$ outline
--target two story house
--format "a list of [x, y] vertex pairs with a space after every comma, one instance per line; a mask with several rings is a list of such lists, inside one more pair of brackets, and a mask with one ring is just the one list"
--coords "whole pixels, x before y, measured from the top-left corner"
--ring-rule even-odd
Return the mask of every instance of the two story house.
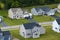
[[31, 13], [29, 13], [26, 11], [24, 11], [20, 8], [10, 8], [8, 11], [8, 17], [12, 19], [21, 19], [22, 17], [22, 19], [26, 17], [31, 16], [32, 17]]
[[47, 16], [51, 15], [54, 15], [55, 14], [55, 10], [45, 6], [43, 7], [33, 8], [31, 9], [31, 13], [34, 15], [49, 15]]
[[40, 34], [45, 34], [45, 30], [44, 27], [43, 27], [37, 23], [33, 22], [31, 23], [26, 23], [21, 25], [20, 30], [20, 35], [25, 38], [32, 38], [30, 37], [35, 38], [41, 37], [40, 36]]
[[56, 32], [60, 33], [60, 19], [57, 19], [53, 21], [52, 24], [52, 30]]

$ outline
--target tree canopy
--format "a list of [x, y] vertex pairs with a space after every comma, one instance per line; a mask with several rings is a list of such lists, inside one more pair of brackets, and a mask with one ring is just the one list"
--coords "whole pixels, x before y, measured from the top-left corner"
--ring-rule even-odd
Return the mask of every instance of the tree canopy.
[[[1, 3], [4, 3], [2, 5], [5, 5], [5, 8], [6, 8], [8, 9], [12, 7], [26, 7], [26, 6], [32, 6], [33, 5], [53, 4], [53, 3], [60, 3], [60, 0], [0, 0]], [[0, 5], [1, 5], [1, 4]]]

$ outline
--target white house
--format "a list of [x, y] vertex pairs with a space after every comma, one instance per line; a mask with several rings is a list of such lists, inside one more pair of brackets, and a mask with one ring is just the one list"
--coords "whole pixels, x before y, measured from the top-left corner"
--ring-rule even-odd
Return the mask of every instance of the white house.
[[31, 13], [34, 15], [49, 15], [47, 16], [51, 15], [54, 15], [55, 14], [55, 10], [51, 9], [48, 7], [39, 7], [37, 8], [33, 8], [31, 9]]
[[34, 23], [26, 23], [21, 25], [20, 30], [20, 35], [25, 38], [32, 38], [30, 37], [35, 38], [41, 37], [40, 36], [40, 34], [45, 34], [45, 30], [42, 26], [37, 23], [33, 22]]
[[26, 11], [24, 11], [20, 8], [10, 8], [8, 11], [8, 16], [12, 19], [17, 19], [24, 18], [29, 16], [33, 16], [31, 15]]
[[56, 32], [60, 33], [60, 19], [57, 19], [53, 21], [52, 26], [52, 30], [54, 30]]

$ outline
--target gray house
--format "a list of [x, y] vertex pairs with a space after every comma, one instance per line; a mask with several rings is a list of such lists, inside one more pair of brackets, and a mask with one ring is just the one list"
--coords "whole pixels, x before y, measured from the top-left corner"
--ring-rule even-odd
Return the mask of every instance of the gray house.
[[46, 7], [42, 7], [34, 8], [31, 9], [31, 13], [34, 15], [48, 15], [49, 16], [50, 15], [54, 15], [55, 14], [55, 10], [53, 9], [49, 9], [51, 8], [44, 6]]
[[12, 40], [12, 37], [9, 31], [1, 31], [0, 29], [0, 40]]
[[60, 33], [60, 19], [57, 19], [53, 21], [52, 26], [52, 30], [56, 32]]
[[30, 23], [26, 23], [21, 25], [20, 30], [20, 35], [25, 38], [32, 38], [30, 37], [35, 38], [41, 37], [40, 36], [40, 34], [45, 34], [45, 29], [40, 25], [37, 23], [34, 22]]

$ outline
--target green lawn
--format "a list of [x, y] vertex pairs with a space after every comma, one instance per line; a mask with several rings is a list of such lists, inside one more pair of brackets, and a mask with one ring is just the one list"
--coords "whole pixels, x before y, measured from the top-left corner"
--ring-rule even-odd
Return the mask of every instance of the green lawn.
[[[6, 24], [11, 25], [19, 25], [25, 23], [29, 22], [28, 21], [27, 19], [22, 19], [16, 20], [18, 19], [13, 19], [13, 20], [8, 17], [8, 11], [4, 10], [0, 10], [0, 15], [3, 16], [3, 20]], [[33, 16], [34, 20], [38, 22], [41, 22], [52, 21], [55, 19], [50, 16]]]
[[46, 32], [45, 34], [40, 35], [40, 37], [35, 39], [31, 38], [27, 38], [27, 39], [24, 38], [19, 35], [19, 31], [17, 30], [11, 31], [12, 36], [20, 39], [21, 40], [60, 40], [60, 33], [57, 33], [52, 30], [51, 26], [45, 26]]
[[53, 17], [49, 16], [34, 16], [34, 20], [38, 22], [44, 22], [53, 21], [55, 19]]
[[28, 20], [24, 19], [18, 19], [20, 20], [14, 19], [13, 20], [8, 17], [8, 11], [4, 10], [0, 10], [0, 15], [3, 16], [3, 20], [6, 24], [11, 25], [18, 25], [28, 22]]

